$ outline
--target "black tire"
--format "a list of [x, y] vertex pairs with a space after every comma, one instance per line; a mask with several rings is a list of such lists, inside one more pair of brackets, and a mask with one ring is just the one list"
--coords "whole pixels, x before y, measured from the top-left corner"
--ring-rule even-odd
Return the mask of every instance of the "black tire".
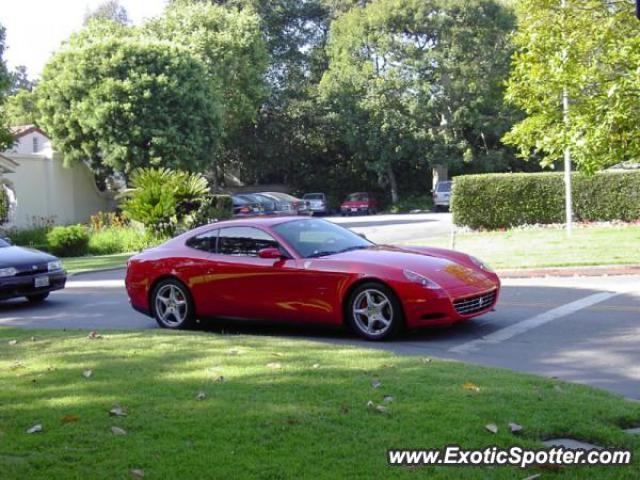
[[[191, 328], [196, 324], [195, 307], [190, 291], [183, 283], [176, 279], [166, 279], [160, 281], [154, 288], [150, 297], [150, 310], [154, 318], [160, 327], [174, 330]], [[164, 308], [168, 309], [173, 308], [173, 313], [168, 313], [161, 311], [162, 307], [158, 303], [166, 305]], [[158, 299], [161, 296], [172, 303], [170, 304]], [[172, 301], [170, 291], [177, 293], [175, 297]]]
[[[356, 333], [365, 339], [373, 341], [379, 341], [391, 339], [401, 331], [404, 325], [404, 315], [402, 307], [395, 292], [385, 285], [379, 282], [372, 281], [360, 285], [353, 290], [346, 301], [345, 308], [345, 317], [347, 325]], [[389, 318], [389, 323], [387, 327], [376, 332], [375, 329], [376, 324], [381, 324], [377, 320], [372, 323], [372, 330], [367, 330], [364, 325], [363, 318], [368, 314], [361, 314], [356, 318], [355, 308], [362, 309], [362, 306], [355, 306], [357, 301], [359, 304], [368, 291], [374, 295], [374, 300], [380, 301], [384, 299], [388, 300], [388, 307], [385, 305], [380, 313]], [[378, 294], [373, 294], [373, 292], [378, 292]]]
[[46, 293], [31, 295], [26, 296], [27, 301], [30, 303], [40, 303], [44, 301], [48, 298], [49, 294], [49, 292]]

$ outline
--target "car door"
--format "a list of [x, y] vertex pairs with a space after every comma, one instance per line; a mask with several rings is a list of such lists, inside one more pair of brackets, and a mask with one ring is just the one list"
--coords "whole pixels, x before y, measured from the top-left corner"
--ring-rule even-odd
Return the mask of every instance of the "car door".
[[215, 273], [208, 283], [208, 295], [212, 310], [218, 316], [234, 318], [280, 320], [296, 319], [295, 293], [296, 289], [295, 275], [297, 268], [295, 260], [287, 258], [277, 259], [269, 259], [259, 258], [258, 253], [261, 249], [273, 247], [282, 249], [277, 240], [267, 232], [255, 227], [245, 226], [220, 228], [216, 252], [212, 256]]
[[196, 307], [196, 311], [198, 315], [209, 316], [215, 316], [215, 303], [211, 302], [209, 293], [210, 289], [209, 285], [215, 278], [215, 261], [211, 254], [215, 253], [219, 228], [214, 228], [188, 239], [185, 243], [185, 252], [178, 268], [181, 278], [183, 278], [191, 293]]

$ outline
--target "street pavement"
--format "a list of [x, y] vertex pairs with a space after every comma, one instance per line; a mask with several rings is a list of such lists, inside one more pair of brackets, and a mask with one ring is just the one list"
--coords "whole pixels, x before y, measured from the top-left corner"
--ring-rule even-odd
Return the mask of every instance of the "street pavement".
[[[259, 322], [208, 321], [201, 327], [207, 331], [309, 339], [336, 344], [349, 344], [392, 351], [397, 353], [445, 358], [533, 373], [596, 386], [640, 400], [640, 276], [584, 277], [519, 279], [505, 279], [500, 299], [495, 311], [481, 317], [449, 327], [432, 328], [409, 332], [390, 342], [376, 343], [362, 341], [343, 329], [287, 325]], [[84, 274], [71, 277], [65, 290], [53, 293], [48, 301], [39, 305], [31, 305], [21, 299], [0, 303], [0, 326], [38, 328], [107, 330], [157, 328], [154, 321], [132, 310], [129, 306], [123, 283], [124, 270]], [[446, 214], [421, 224], [398, 224], [394, 227], [400, 231], [408, 225], [425, 230], [446, 230], [448, 221]], [[361, 226], [369, 237], [373, 237], [369, 228], [386, 228], [391, 225]], [[365, 218], [339, 220], [347, 223], [372, 221]]]

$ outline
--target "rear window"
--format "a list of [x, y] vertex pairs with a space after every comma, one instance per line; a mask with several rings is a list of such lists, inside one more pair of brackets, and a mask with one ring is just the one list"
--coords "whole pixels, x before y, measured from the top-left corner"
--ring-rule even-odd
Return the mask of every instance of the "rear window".
[[323, 200], [324, 198], [324, 194], [320, 193], [314, 193], [312, 194], [305, 194], [303, 198], [303, 199], [308, 200]]
[[451, 190], [451, 182], [441, 182], [443, 183], [438, 183], [436, 190], [438, 192], [450, 192]]
[[347, 201], [368, 201], [369, 197], [368, 198], [368, 194], [364, 193], [353, 193], [355, 194], [351, 194], [347, 197]]

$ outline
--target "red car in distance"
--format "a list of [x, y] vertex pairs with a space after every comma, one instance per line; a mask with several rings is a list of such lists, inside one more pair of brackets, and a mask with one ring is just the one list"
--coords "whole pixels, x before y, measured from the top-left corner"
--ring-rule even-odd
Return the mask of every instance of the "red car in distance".
[[356, 192], [348, 195], [341, 205], [340, 208], [340, 212], [342, 216], [357, 215], [372, 215], [376, 213], [378, 209], [377, 203], [371, 194], [364, 192]]
[[403, 247], [376, 245], [347, 229], [322, 219], [292, 217], [264, 217], [223, 221], [198, 228], [135, 256], [129, 261], [126, 276], [126, 288], [133, 307], [155, 318], [161, 327], [176, 329], [192, 326], [197, 318], [215, 317], [339, 325], [346, 324], [367, 340], [388, 339], [404, 327], [412, 328], [453, 323], [484, 314], [493, 308], [498, 298], [500, 282], [496, 274], [475, 258], [459, 252], [429, 247]]

